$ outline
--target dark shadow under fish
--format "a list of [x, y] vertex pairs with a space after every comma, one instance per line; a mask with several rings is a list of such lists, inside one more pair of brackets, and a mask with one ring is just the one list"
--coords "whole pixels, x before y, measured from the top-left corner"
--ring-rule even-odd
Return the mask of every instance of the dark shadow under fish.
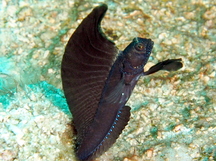
[[106, 12], [107, 6], [103, 4], [93, 10], [82, 22], [72, 35], [66, 47], [62, 62], [62, 73], [61, 71], [64, 92], [71, 112], [73, 116], [73, 121], [77, 134], [77, 146], [76, 151], [77, 157], [81, 160], [91, 160], [106, 151], [116, 140], [126, 125], [129, 120], [130, 114], [130, 107], [125, 105], [129, 98], [140, 76], [148, 75], [156, 72], [160, 70], [165, 70], [170, 71], [180, 69], [182, 66], [181, 59], [174, 59], [166, 60], [155, 65], [145, 72], [142, 70], [147, 62], [153, 47], [153, 41], [150, 39], [141, 38], [137, 37], [128, 45], [124, 51], [118, 51], [114, 43], [106, 38], [101, 29], [100, 23]]

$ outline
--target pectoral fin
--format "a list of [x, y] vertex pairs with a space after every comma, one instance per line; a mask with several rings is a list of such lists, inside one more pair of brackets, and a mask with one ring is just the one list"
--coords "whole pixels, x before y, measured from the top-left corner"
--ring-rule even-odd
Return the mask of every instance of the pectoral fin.
[[183, 65], [181, 61], [181, 59], [169, 59], [158, 63], [150, 68], [147, 72], [144, 72], [144, 75], [149, 75], [154, 73], [160, 70], [175, 71], [183, 67]]

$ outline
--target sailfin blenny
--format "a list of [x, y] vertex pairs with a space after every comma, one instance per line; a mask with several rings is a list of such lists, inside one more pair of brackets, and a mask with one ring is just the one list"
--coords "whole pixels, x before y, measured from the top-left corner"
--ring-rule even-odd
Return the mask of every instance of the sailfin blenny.
[[160, 62], [152, 67], [147, 71], [143, 70], [149, 58], [154, 42], [150, 39], [137, 37], [126, 47], [124, 51], [119, 51], [113, 42], [106, 38], [101, 29], [100, 23], [107, 9], [107, 5], [103, 4], [94, 9], [81, 23], [72, 35], [65, 49], [65, 52], [63, 56], [61, 73], [64, 93], [71, 112], [73, 116], [73, 123], [77, 132], [77, 137], [76, 154], [79, 160], [91, 160], [108, 150], [116, 140], [126, 125], [129, 120], [130, 114], [130, 107], [125, 105], [129, 98], [140, 76], [145, 76], [156, 72], [160, 70], [174, 71], [180, 69], [182, 66], [181, 59], [170, 59]]

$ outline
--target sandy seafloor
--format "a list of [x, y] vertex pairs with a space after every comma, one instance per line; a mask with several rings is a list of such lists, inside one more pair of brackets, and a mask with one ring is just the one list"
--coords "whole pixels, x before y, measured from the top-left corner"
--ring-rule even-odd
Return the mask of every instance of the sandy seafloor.
[[115, 42], [119, 49], [123, 50], [133, 38], [138, 36], [152, 39], [155, 43], [151, 58], [146, 66], [147, 68], [160, 61], [170, 58], [182, 58], [184, 66], [180, 71], [170, 73], [163, 71], [140, 79], [128, 103], [132, 108], [130, 121], [114, 145], [103, 155], [95, 160], [106, 161], [210, 161], [216, 160], [216, 49], [216, 0], [191, 0], [187, 1], [177, 0], [168, 1], [148, 0], [127, 1], [83, 0], [1, 0], [0, 5], [0, 105], [0, 161], [70, 161], [75, 160], [73, 148], [74, 148], [73, 135], [70, 124], [71, 118], [62, 90], [60, 74], [60, 65], [65, 46], [70, 36], [81, 21], [93, 8], [102, 2], [108, 4], [109, 9], [101, 24], [107, 36]]

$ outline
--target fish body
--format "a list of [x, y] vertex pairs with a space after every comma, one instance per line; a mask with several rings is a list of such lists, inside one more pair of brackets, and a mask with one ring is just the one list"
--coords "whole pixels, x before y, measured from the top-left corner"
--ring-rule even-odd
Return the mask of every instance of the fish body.
[[[124, 107], [129, 98], [139, 78], [143, 73], [143, 67], [146, 63], [149, 57], [152, 48], [153, 42], [149, 39], [135, 38], [133, 42], [127, 47], [125, 51], [121, 52], [117, 58], [111, 69], [103, 90], [96, 114], [95, 115], [94, 120], [90, 126], [89, 125], [88, 133], [78, 148], [77, 155], [82, 159], [88, 158], [91, 154], [99, 149], [105, 145], [108, 147], [108, 145], [113, 145], [109, 142], [115, 141], [127, 123], [129, 119], [130, 113], [130, 107]], [[143, 50], [137, 51], [133, 48], [138, 44], [143, 46]], [[139, 57], [139, 59], [132, 59], [132, 57]], [[149, 48], [147, 53], [144, 49]], [[122, 121], [122, 116], [124, 118]]]
[[140, 76], [148, 75], [156, 72], [160, 70], [179, 70], [182, 66], [181, 59], [172, 59], [161, 62], [151, 67], [148, 71], [144, 72], [143, 69], [149, 58], [153, 45], [153, 41], [149, 39], [137, 37], [126, 47], [124, 51], [119, 51], [113, 42], [107, 39], [101, 30], [100, 23], [108, 7], [104, 4], [97, 7], [86, 17], [72, 35], [65, 49], [62, 62], [62, 71], [61, 73], [64, 93], [71, 112], [73, 116], [73, 121], [77, 134], [76, 156], [81, 160], [91, 160], [109, 149], [119, 136], [129, 120], [130, 114], [130, 107], [125, 105], [129, 98]]

